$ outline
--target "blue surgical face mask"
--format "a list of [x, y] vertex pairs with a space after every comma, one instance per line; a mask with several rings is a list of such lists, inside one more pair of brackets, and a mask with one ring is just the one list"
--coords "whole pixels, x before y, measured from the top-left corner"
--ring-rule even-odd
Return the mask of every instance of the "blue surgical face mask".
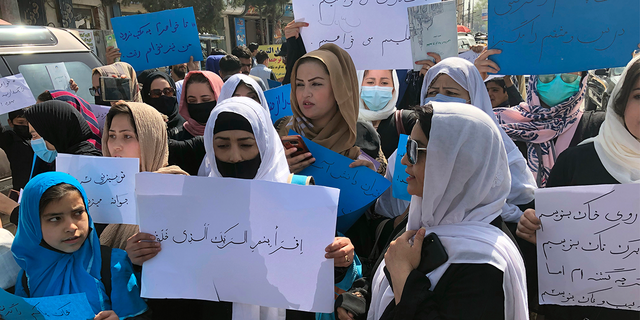
[[374, 111], [378, 111], [383, 109], [389, 102], [392, 98], [393, 94], [393, 87], [367, 86], [363, 86], [361, 90], [361, 98], [364, 102], [369, 110]]
[[571, 83], [567, 83], [562, 80], [561, 77], [557, 76], [551, 82], [547, 83], [543, 83], [538, 78], [537, 83], [537, 92], [540, 100], [546, 104], [550, 107], [554, 107], [574, 95], [580, 90], [580, 86], [581, 76], [578, 76], [576, 80]]
[[57, 156], [57, 151], [55, 150], [48, 150], [46, 146], [45, 140], [42, 138], [38, 138], [40, 139], [32, 140], [31, 142], [31, 146], [34, 152], [39, 158], [48, 163], [52, 163], [55, 159]]
[[431, 97], [425, 98], [425, 100], [423, 104], [425, 104], [432, 101], [439, 102], [453, 102], [464, 103], [468, 103], [467, 100], [466, 100], [462, 98], [452, 97], [437, 93], [435, 97]]

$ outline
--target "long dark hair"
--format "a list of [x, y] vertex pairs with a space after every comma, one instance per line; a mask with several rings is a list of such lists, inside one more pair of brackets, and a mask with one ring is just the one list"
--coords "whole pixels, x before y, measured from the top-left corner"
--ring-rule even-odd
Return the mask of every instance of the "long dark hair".
[[617, 115], [624, 119], [624, 115], [626, 108], [627, 102], [630, 94], [636, 82], [640, 76], [640, 59], [637, 59], [627, 70], [625, 78], [620, 80], [623, 81], [621, 89], [619, 92], [617, 97], [614, 97], [613, 109]]

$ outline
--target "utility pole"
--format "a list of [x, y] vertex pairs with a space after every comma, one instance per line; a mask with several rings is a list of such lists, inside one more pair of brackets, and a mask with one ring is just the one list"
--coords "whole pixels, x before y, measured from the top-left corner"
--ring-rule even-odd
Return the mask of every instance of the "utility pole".
[[471, 24], [470, 26], [471, 20], [471, 2], [474, 2], [471, 0], [469, 0], [468, 8], [467, 19], [467, 26], [468, 26], [470, 30], [471, 28]]
[[473, 30], [474, 16], [473, 11], [471, 14], [471, 23], [470, 28], [473, 32], [472, 28]]

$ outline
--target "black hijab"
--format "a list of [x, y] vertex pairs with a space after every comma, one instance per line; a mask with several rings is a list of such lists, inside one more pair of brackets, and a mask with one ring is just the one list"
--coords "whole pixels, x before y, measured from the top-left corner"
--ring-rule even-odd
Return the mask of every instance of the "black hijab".
[[179, 115], [179, 110], [178, 97], [173, 97], [171, 98], [163, 96], [156, 98], [151, 98], [149, 94], [150, 92], [151, 83], [156, 79], [160, 77], [167, 81], [172, 88], [176, 91], [176, 86], [174, 81], [167, 73], [160, 71], [156, 71], [148, 74], [144, 80], [141, 93], [144, 102], [150, 105], [160, 112], [168, 117], [168, 121], [167, 125], [168, 129], [179, 127], [181, 127], [185, 120], [182, 116]]
[[71, 105], [62, 101], [52, 100], [36, 104], [25, 111], [24, 115], [27, 120], [39, 135], [54, 146], [59, 153], [64, 153], [78, 155], [87, 155], [102, 156], [102, 153], [91, 143], [86, 140], [93, 138], [93, 133], [82, 115]]

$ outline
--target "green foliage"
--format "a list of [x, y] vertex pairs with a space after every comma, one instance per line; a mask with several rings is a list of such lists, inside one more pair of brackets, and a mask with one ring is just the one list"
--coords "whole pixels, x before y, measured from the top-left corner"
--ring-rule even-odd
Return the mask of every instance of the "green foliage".
[[[220, 13], [226, 5], [224, 0], [135, 0], [144, 6], [144, 8], [150, 12], [154, 12], [187, 7], [193, 7], [198, 28], [201, 33], [208, 33], [217, 34], [216, 27], [221, 21]], [[123, 0], [120, 5], [126, 5], [132, 3], [132, 0]], [[111, 0], [102, 0], [106, 2]]]

